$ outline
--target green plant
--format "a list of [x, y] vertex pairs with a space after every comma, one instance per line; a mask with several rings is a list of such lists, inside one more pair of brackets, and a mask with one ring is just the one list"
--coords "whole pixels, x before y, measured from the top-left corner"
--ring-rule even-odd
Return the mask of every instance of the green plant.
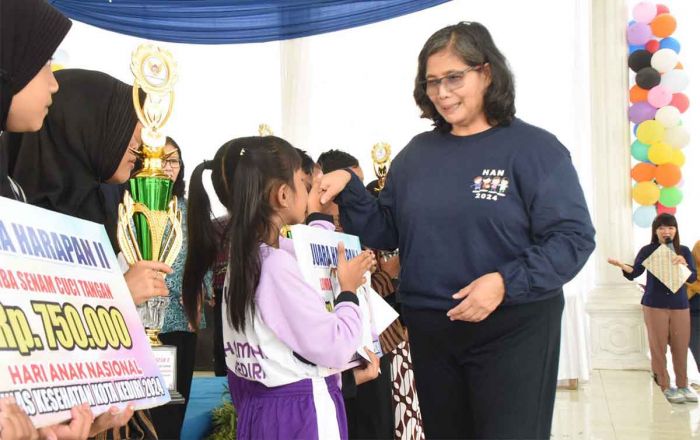
[[212, 410], [212, 421], [213, 429], [211, 434], [206, 440], [230, 440], [236, 438], [236, 412], [231, 402], [224, 399], [224, 403], [220, 406]]

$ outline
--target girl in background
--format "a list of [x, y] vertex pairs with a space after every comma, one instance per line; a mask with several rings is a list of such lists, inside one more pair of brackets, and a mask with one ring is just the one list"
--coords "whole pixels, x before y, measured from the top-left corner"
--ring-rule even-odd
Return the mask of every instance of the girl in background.
[[[170, 300], [166, 309], [164, 319], [159, 338], [163, 344], [177, 346], [177, 389], [188, 402], [195, 362], [197, 335], [195, 330], [206, 327], [203, 310], [201, 310], [198, 324], [195, 328], [189, 324], [182, 306], [182, 281], [188, 246], [187, 241], [187, 210], [185, 194], [184, 164], [180, 147], [171, 137], [166, 138], [165, 152], [168, 156], [164, 163], [164, 171], [174, 183], [172, 192], [177, 198], [178, 207], [182, 213], [182, 227], [184, 238], [182, 247], [172, 266], [173, 272], [167, 276], [165, 280], [169, 293]], [[212, 274], [210, 270], [206, 275], [200, 291], [208, 297], [212, 297]]]
[[[697, 396], [688, 388], [687, 369], [687, 354], [690, 337], [690, 323], [689, 304], [685, 284], [676, 292], [672, 292], [655, 276], [648, 272], [644, 294], [641, 301], [647, 330], [654, 378], [668, 401], [672, 403], [697, 402]], [[696, 266], [690, 251], [686, 246], [680, 245], [677, 220], [672, 214], [660, 214], [655, 219], [652, 225], [651, 243], [640, 249], [633, 265], [626, 264], [612, 258], [608, 259], [609, 263], [622, 269], [624, 278], [633, 280], [644, 273], [645, 267], [641, 264], [662, 245], [669, 245], [674, 250], [673, 264], [683, 264], [692, 272], [688, 282], [696, 281]], [[666, 349], [670, 344], [677, 388], [672, 388], [666, 366]]]

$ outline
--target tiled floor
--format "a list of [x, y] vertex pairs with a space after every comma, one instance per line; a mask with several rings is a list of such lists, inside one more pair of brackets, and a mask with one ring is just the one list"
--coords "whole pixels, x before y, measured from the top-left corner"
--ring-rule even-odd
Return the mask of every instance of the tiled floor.
[[671, 404], [667, 402], [658, 387], [654, 385], [649, 372], [635, 371], [593, 370], [589, 383], [581, 384], [576, 391], [558, 390], [556, 399], [552, 435], [552, 439], [651, 440], [681, 440], [695, 438], [700, 438], [700, 407], [697, 403]]

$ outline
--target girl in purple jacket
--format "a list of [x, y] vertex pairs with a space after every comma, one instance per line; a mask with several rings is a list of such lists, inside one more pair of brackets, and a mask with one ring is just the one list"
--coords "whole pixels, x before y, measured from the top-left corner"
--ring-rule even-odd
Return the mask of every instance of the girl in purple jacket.
[[[337, 297], [334, 311], [329, 313], [319, 293], [304, 280], [288, 240], [280, 236], [281, 227], [303, 222], [307, 212], [320, 212], [318, 186], [313, 187], [310, 197], [304, 184], [300, 157], [288, 142], [273, 136], [234, 139], [220, 147], [213, 160], [199, 165], [193, 173], [190, 185], [188, 217], [190, 243], [183, 282], [183, 302], [190, 321], [196, 322], [199, 298], [196, 293], [206, 270], [213, 264], [218, 244], [222, 238], [216, 234], [210, 220], [210, 205], [202, 184], [202, 171], [212, 169], [212, 183], [220, 200], [228, 209], [230, 220], [224, 236], [230, 246], [227, 278], [222, 307], [223, 339], [231, 396], [238, 415], [237, 438], [303, 438], [308, 439], [347, 438], [347, 424], [336, 371], [350, 360], [361, 341], [361, 318], [355, 291], [363, 282], [363, 276], [372, 263], [372, 256], [367, 252], [348, 262], [339, 257], [337, 271], [342, 293]], [[332, 224], [313, 213], [310, 217], [312, 225], [332, 228]], [[343, 246], [339, 243], [338, 256], [344, 256]]]

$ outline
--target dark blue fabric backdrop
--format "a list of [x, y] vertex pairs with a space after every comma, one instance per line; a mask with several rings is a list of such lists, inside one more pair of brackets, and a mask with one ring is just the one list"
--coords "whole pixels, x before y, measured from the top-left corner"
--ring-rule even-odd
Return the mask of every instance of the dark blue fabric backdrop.
[[262, 42], [302, 37], [354, 27], [388, 19], [424, 9], [447, 2], [449, 0], [377, 0], [371, 1], [325, 0], [283, 0], [277, 1], [225, 0], [48, 0], [51, 4], [73, 19], [112, 31], [154, 40], [185, 43], [218, 44]]

